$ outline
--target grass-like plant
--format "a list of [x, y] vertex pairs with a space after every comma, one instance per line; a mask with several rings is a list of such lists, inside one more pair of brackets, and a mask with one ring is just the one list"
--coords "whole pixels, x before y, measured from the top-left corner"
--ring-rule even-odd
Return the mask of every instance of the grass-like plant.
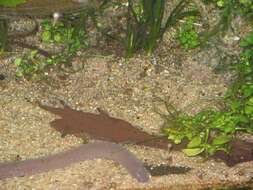
[[135, 50], [141, 47], [144, 47], [147, 53], [151, 54], [157, 42], [160, 38], [162, 34], [162, 23], [164, 12], [165, 4], [165, 0], [142, 0], [134, 6], [133, 0], [128, 0], [128, 11], [127, 34], [127, 42], [126, 47], [127, 51], [127, 55], [131, 55]]
[[[96, 24], [98, 29], [102, 32], [102, 34], [108, 37], [112, 40], [115, 40], [119, 42], [124, 45], [126, 53], [126, 57], [130, 57], [139, 50], [145, 50], [149, 56], [151, 55], [157, 45], [162, 39], [164, 34], [167, 29], [176, 25], [179, 20], [189, 16], [195, 16], [199, 15], [199, 10], [186, 10], [186, 8], [192, 0], [179, 0], [169, 15], [165, 14], [166, 11], [165, 8], [167, 5], [166, 0], [128, 0], [127, 4], [123, 3], [115, 3], [109, 0], [106, 1], [104, 1], [103, 6], [100, 6], [100, 12], [102, 12], [106, 9], [112, 7], [122, 7], [126, 9], [126, 14], [121, 15], [126, 18], [126, 22], [123, 21], [123, 28], [122, 32], [119, 36], [118, 33], [113, 35], [113, 29], [108, 30], [108, 26], [104, 31], [102, 27], [98, 26], [95, 14], [93, 15], [93, 19]], [[122, 37], [122, 33], [125, 33], [124, 37]]]
[[[186, 17], [199, 16], [199, 11], [195, 8], [199, 6], [192, 7], [192, 0], [178, 0], [175, 6], [168, 15], [165, 9], [167, 5], [167, 0], [128, 0], [127, 3], [121, 3], [110, 0], [104, 0], [99, 9], [104, 11], [104, 10], [111, 7], [114, 11], [116, 7], [125, 7], [127, 14], [121, 14], [121, 17], [125, 17], [125, 19], [121, 18], [119, 22], [123, 25], [123, 31], [126, 35], [122, 37], [122, 30], [115, 30], [118, 32], [114, 32], [112, 28], [108, 27], [100, 27], [96, 19], [96, 13], [93, 14], [93, 19], [98, 27], [102, 34], [110, 38], [110, 40], [115, 40], [124, 45], [127, 57], [130, 57], [139, 50], [145, 50], [149, 56], [151, 55], [157, 45], [162, 39], [164, 34], [167, 29], [176, 25], [178, 21]], [[220, 19], [216, 25], [207, 25], [204, 31], [198, 34], [188, 22], [182, 31], [180, 31], [178, 37], [185, 48], [191, 48], [203, 45], [213, 36], [226, 32], [231, 26], [231, 21], [235, 15], [242, 14], [250, 19], [253, 12], [253, 4], [251, 0], [245, 0], [241, 1], [235, 0], [202, 0], [205, 2], [213, 2], [217, 4], [222, 11], [221, 12]]]
[[166, 30], [170, 27], [174, 26], [178, 20], [188, 16], [196, 16], [199, 12], [196, 10], [192, 10], [188, 11], [184, 9], [190, 1], [186, 0], [180, 0], [173, 10], [170, 15], [165, 18], [165, 12], [166, 0], [140, 0], [134, 3], [132, 0], [128, 0], [128, 12], [127, 27], [126, 34], [127, 32], [126, 48], [126, 52], [127, 56], [131, 56], [134, 52], [140, 49], [145, 49], [148, 55], [151, 55], [158, 42], [161, 40]]

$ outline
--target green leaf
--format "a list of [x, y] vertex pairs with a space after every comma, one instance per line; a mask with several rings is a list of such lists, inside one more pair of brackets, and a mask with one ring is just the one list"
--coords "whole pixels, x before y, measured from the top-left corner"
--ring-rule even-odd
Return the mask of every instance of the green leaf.
[[186, 149], [181, 150], [188, 156], [195, 156], [201, 153], [206, 149], [203, 148], [190, 148]]
[[231, 103], [231, 108], [234, 112], [235, 111], [241, 106], [241, 103], [239, 101], [235, 100]]
[[60, 34], [56, 34], [54, 37], [54, 41], [57, 43], [61, 43], [63, 40], [62, 41], [62, 36]]
[[174, 140], [175, 145], [176, 144], [180, 144], [182, 141], [182, 139], [178, 137], [177, 136]]
[[217, 148], [214, 146], [210, 146], [207, 151], [208, 151], [209, 154], [212, 155], [217, 151]]
[[251, 34], [241, 41], [240, 44], [241, 47], [246, 47], [252, 45], [253, 45], [253, 33], [251, 33]]
[[22, 77], [23, 76], [23, 72], [21, 71], [16, 71], [16, 77]]
[[188, 143], [187, 148], [191, 148], [198, 147], [201, 143], [202, 140], [200, 136], [197, 136], [195, 137]]
[[252, 84], [250, 85], [243, 85], [242, 90], [243, 90], [243, 94], [245, 97], [249, 97], [249, 96], [253, 95], [253, 85]]
[[245, 106], [245, 113], [249, 115], [252, 115], [253, 113], [253, 106], [252, 105], [249, 105]]
[[36, 50], [32, 50], [30, 53], [30, 58], [33, 59], [35, 58], [38, 53], [38, 51]]
[[247, 102], [246, 104], [251, 105], [253, 105], [253, 97], [251, 97]]
[[16, 66], [20, 66], [22, 63], [22, 58], [16, 58], [14, 62], [14, 63]]
[[50, 31], [45, 31], [43, 32], [41, 37], [43, 42], [50, 42], [51, 38], [52, 38], [52, 36]]
[[225, 144], [231, 141], [232, 139], [232, 137], [230, 136], [223, 135], [215, 137], [212, 141], [212, 145], [220, 145]]
[[249, 121], [248, 122], [248, 117], [244, 116], [246, 115], [241, 114], [241, 115], [234, 116], [237, 117], [238, 123], [248, 123]]

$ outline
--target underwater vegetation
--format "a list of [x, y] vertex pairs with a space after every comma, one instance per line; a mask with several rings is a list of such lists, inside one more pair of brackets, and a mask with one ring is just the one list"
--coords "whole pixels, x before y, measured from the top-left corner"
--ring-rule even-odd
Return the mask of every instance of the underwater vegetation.
[[196, 30], [194, 26], [194, 21], [197, 19], [194, 17], [188, 17], [187, 16], [186, 21], [181, 28], [180, 27], [178, 34], [177, 32], [177, 37], [181, 45], [186, 49], [192, 49], [198, 47], [200, 44], [199, 35]]
[[232, 70], [237, 73], [237, 77], [223, 99], [219, 103], [222, 107], [211, 108], [201, 111], [194, 115], [189, 115], [183, 112], [176, 110], [169, 102], [164, 102], [167, 108], [168, 114], [163, 116], [163, 114], [159, 113], [165, 120], [162, 132], [168, 136], [168, 139], [173, 140], [175, 144], [180, 144], [185, 138], [189, 141], [186, 148], [182, 151], [189, 156], [195, 156], [201, 154], [207, 157], [220, 150], [230, 153], [228, 143], [232, 141], [236, 136], [237, 131], [253, 134], [253, 47], [253, 33], [251, 32], [246, 38], [241, 41], [241, 45], [244, 49], [241, 55], [241, 59], [231, 67]]
[[44, 69], [48, 67], [57, 65], [61, 64], [65, 64], [66, 66], [70, 63], [72, 58], [76, 55], [77, 50], [81, 48], [85, 48], [88, 46], [86, 38], [87, 33], [85, 29], [85, 20], [87, 19], [87, 15], [85, 13], [81, 15], [80, 20], [82, 24], [76, 23], [58, 22], [55, 24], [48, 20], [44, 20], [41, 24], [42, 33], [41, 34], [41, 41], [45, 44], [58, 45], [62, 47], [63, 51], [50, 55], [46, 56], [42, 56], [38, 50], [32, 50], [22, 56], [23, 57], [16, 58], [15, 62], [14, 62], [17, 67], [16, 76], [19, 78], [24, 77], [28, 78], [32, 77], [36, 73], [40, 73]]
[[[129, 0], [125, 3], [115, 2], [111, 0], [105, 0], [96, 8], [90, 8], [85, 10], [73, 21], [70, 16], [66, 16], [59, 22], [55, 24], [46, 19], [41, 25], [42, 32], [41, 39], [43, 43], [65, 46], [65, 51], [56, 54], [46, 58], [42, 58], [38, 55], [40, 52], [31, 51], [16, 61], [17, 69], [17, 76], [20, 77], [32, 75], [39, 72], [44, 68], [51, 65], [57, 65], [60, 63], [68, 64], [79, 48], [80, 49], [89, 46], [87, 37], [86, 24], [89, 18], [96, 27], [98, 31], [106, 38], [116, 41], [125, 51], [125, 57], [131, 57], [136, 53], [145, 50], [148, 55], [152, 55], [155, 49], [163, 39], [164, 34], [170, 27], [178, 27], [179, 20], [185, 20], [184, 24], [177, 31], [177, 38], [182, 46], [187, 49], [195, 48], [206, 43], [211, 37], [227, 30], [233, 17], [236, 13], [237, 5], [236, 1], [226, 1], [220, 8], [222, 9], [220, 19], [217, 25], [208, 28], [207, 30], [200, 33], [194, 28], [194, 22], [201, 17], [200, 12], [192, 0], [181, 0], [176, 3], [170, 12], [166, 12], [166, 6], [168, 6], [168, 1], [164, 0], [136, 0], [138, 1]], [[122, 11], [119, 18], [114, 18], [121, 27], [120, 32], [112, 33], [116, 29], [112, 26], [104, 26], [99, 19], [104, 16], [104, 12], [111, 9]], [[0, 20], [0, 30], [1, 34], [0, 41], [0, 48], [5, 49], [8, 45], [6, 20]], [[37, 53], [36, 64], [30, 59]], [[251, 12], [244, 11], [248, 18]], [[206, 3], [216, 3], [212, 1], [203, 1]], [[245, 1], [240, 3], [247, 4]]]
[[126, 18], [124, 23], [123, 28], [124, 37], [121, 37], [116, 34], [112, 35], [111, 31], [106, 33], [109, 36], [123, 45], [125, 49], [125, 53], [126, 57], [131, 57], [135, 53], [145, 49], [146, 55], [151, 55], [159, 43], [162, 39], [165, 32], [170, 28], [176, 25], [180, 19], [185, 18], [189, 16], [195, 16], [199, 15], [199, 11], [194, 9], [190, 10], [184, 9], [189, 5], [191, 1], [187, 0], [181, 0], [177, 2], [172, 11], [168, 15], [166, 12], [167, 0], [137, 0], [139, 1], [128, 0], [127, 4], [123, 4], [119, 6], [125, 6], [127, 10], [125, 14]]
[[153, 53], [154, 49], [162, 38], [166, 30], [171, 27], [175, 25], [178, 21], [180, 19], [190, 16], [198, 15], [200, 13], [196, 10], [185, 10], [184, 8], [188, 5], [190, 1], [184, 0], [179, 1], [175, 8], [171, 12], [169, 16], [165, 17], [165, 12], [166, 0], [141, 0], [138, 4], [134, 4], [132, 0], [128, 0], [128, 12], [127, 33], [127, 37], [126, 52], [127, 56], [131, 56], [135, 51], [144, 47], [144, 48], [148, 55], [150, 55]]

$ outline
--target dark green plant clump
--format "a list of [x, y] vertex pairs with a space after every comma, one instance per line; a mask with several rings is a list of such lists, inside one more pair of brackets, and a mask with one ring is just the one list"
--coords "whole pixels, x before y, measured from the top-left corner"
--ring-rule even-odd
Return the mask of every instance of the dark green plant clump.
[[220, 109], [221, 110], [210, 109], [200, 112], [193, 116], [177, 111], [169, 103], [167, 106], [169, 113], [165, 118], [165, 123], [163, 129], [163, 133], [176, 144], [180, 144], [185, 139], [189, 141], [186, 148], [182, 151], [189, 156], [194, 156], [200, 154], [207, 156], [212, 155], [218, 150], [222, 150], [228, 153], [229, 149], [228, 143], [234, 138], [236, 138], [236, 132], [240, 131], [249, 133], [253, 133], [253, 32], [242, 41], [241, 40], [241, 45], [244, 49], [240, 61], [233, 66], [233, 70], [237, 73], [237, 78], [223, 100], [224, 108]]
[[188, 17], [182, 27], [179, 29], [177, 37], [180, 43], [184, 48], [189, 49], [195, 48], [200, 45], [199, 36], [195, 28], [194, 23], [194, 21], [197, 19], [194, 17]]
[[15, 64], [17, 67], [16, 77], [20, 77], [27, 76], [31, 76], [35, 73], [41, 71], [46, 67], [53, 65], [56, 65], [60, 63], [64, 63], [68, 64], [71, 58], [74, 56], [78, 49], [82, 48], [87, 47], [86, 35], [86, 31], [84, 29], [84, 23], [82, 18], [82, 24], [71, 26], [73, 25], [67, 25], [62, 22], [59, 22], [54, 25], [51, 21], [46, 20], [41, 24], [42, 28], [42, 32], [41, 39], [43, 43], [50, 44], [60, 45], [63, 50], [61, 53], [55, 54], [49, 57], [43, 57], [39, 55], [38, 51], [34, 50], [31, 51], [19, 58], [15, 59]]
[[[42, 42], [63, 45], [67, 51], [65, 56], [72, 56], [79, 49], [83, 47], [87, 47], [86, 38], [86, 32], [84, 27], [80, 27], [80, 26], [76, 27], [75, 26], [67, 25], [62, 22], [58, 22], [54, 26], [51, 21], [45, 20], [42, 24], [42, 29], [43, 31], [41, 36]], [[80, 23], [84, 21], [83, 19]], [[81, 24], [81, 26], [84, 25], [85, 24]]]
[[21, 57], [15, 59], [14, 63], [16, 66], [17, 67], [16, 74], [17, 77], [21, 77], [25, 75], [25, 76], [29, 77], [35, 73], [36, 72], [44, 68], [45, 65], [41, 61], [39, 57], [38, 51], [34, 50], [26, 54]]

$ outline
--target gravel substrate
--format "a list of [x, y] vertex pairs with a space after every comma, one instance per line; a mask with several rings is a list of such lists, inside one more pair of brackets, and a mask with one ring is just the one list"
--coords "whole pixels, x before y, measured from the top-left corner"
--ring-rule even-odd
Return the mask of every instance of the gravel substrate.
[[[82, 139], [69, 135], [63, 138], [60, 133], [51, 128], [49, 124], [56, 116], [41, 109], [35, 104], [36, 101], [45, 102], [50, 105], [59, 106], [59, 100], [64, 100], [71, 108], [95, 113], [97, 107], [108, 112], [111, 116], [127, 120], [137, 127], [149, 133], [159, 134], [159, 130], [164, 121], [155, 113], [153, 107], [158, 107], [165, 112], [164, 106], [155, 97], [157, 96], [169, 101], [179, 109], [193, 113], [208, 105], [208, 99], [220, 96], [225, 93], [229, 78], [213, 73], [211, 68], [206, 65], [201, 65], [186, 56], [182, 58], [182, 66], [177, 66], [173, 59], [159, 65], [152, 64], [149, 58], [138, 56], [128, 60], [110, 56], [98, 56], [90, 52], [91, 57], [79, 56], [73, 62], [73, 66], [77, 68], [84, 68], [74, 73], [63, 73], [49, 70], [42, 81], [13, 80], [10, 59], [0, 59], [1, 68], [4, 64], [7, 69], [2, 71], [7, 79], [0, 81], [0, 162], [23, 160], [54, 154], [78, 146], [82, 143]], [[205, 161], [199, 157], [191, 158], [187, 157], [180, 152], [174, 152], [132, 145], [123, 145], [146, 164], [169, 164], [173, 166], [184, 166], [192, 169], [186, 174], [171, 174], [159, 177], [152, 177], [149, 183], [140, 183], [130, 176], [123, 167], [109, 160], [98, 159], [75, 164], [65, 168], [27, 177], [21, 177], [11, 178], [0, 181], [0, 190], [29, 189], [47, 190], [88, 189], [202, 189], [208, 187], [215, 187], [223, 185], [253, 184], [253, 162], [239, 164], [232, 168], [227, 167], [224, 163], [211, 160]]]

